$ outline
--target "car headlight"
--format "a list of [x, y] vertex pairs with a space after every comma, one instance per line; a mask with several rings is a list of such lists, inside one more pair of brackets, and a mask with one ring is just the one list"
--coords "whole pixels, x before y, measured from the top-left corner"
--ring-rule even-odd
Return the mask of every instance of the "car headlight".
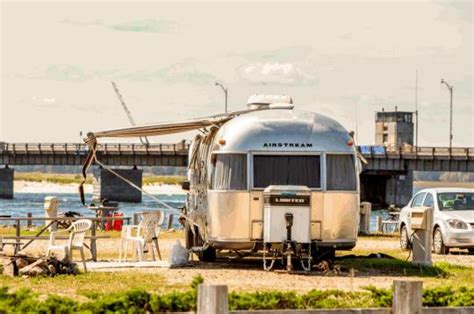
[[458, 219], [449, 219], [447, 222], [450, 227], [454, 229], [468, 229], [468, 228], [467, 224], [462, 221]]

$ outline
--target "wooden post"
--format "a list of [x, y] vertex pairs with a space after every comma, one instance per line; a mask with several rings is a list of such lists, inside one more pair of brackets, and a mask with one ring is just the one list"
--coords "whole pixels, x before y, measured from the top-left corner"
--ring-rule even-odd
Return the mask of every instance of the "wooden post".
[[366, 235], [370, 234], [370, 227], [371, 207], [371, 203], [367, 202], [361, 202], [360, 207], [360, 220], [359, 233], [362, 234], [366, 234]]
[[173, 220], [174, 216], [173, 214], [169, 214], [168, 217], [167, 229], [169, 230], [173, 228]]
[[376, 216], [376, 231], [378, 234], [383, 233], [382, 217], [380, 216]]
[[395, 280], [393, 284], [394, 284], [394, 291], [392, 307], [392, 314], [403, 314], [407, 313], [414, 314], [422, 314], [422, 291], [423, 281], [401, 281]]
[[32, 213], [27, 213], [27, 218], [31, 218], [28, 220], [27, 221], [27, 226], [28, 230], [30, 228], [32, 228], [32, 222], [31, 217], [32, 219]]
[[226, 285], [214, 285], [200, 284], [198, 287], [198, 295], [197, 314], [225, 314], [229, 313], [228, 306], [228, 289]]
[[90, 245], [90, 249], [93, 261], [97, 261], [97, 255], [96, 238], [96, 221], [94, 220], [92, 220], [91, 233]]
[[426, 228], [418, 229], [414, 230], [412, 245], [412, 263], [420, 265], [428, 266], [432, 266], [432, 256], [431, 252], [432, 246], [432, 239], [433, 231], [432, 233], [433, 219], [433, 208], [431, 207], [426, 209], [424, 214], [426, 223]]
[[16, 220], [16, 230], [15, 245], [14, 254], [16, 255], [18, 253], [20, 246], [20, 229], [21, 225], [20, 224], [20, 219]]
[[139, 213], [133, 213], [132, 225], [138, 225], [139, 221]]

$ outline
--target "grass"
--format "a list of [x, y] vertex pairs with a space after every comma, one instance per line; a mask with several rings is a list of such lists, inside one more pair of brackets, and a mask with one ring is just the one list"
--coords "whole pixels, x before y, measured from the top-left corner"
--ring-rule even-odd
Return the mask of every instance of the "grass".
[[435, 264], [434, 266], [425, 266], [415, 265], [407, 261], [399, 259], [381, 258], [349, 258], [338, 260], [337, 263], [344, 268], [349, 269], [356, 269], [361, 273], [368, 274], [374, 276], [408, 276], [427, 277], [448, 278], [452, 274], [449, 269]]
[[[387, 276], [420, 277], [423, 281], [425, 287], [436, 287], [448, 285], [452, 287], [461, 287], [467, 284], [473, 287], [474, 279], [474, 267], [465, 266], [444, 262], [436, 262], [431, 266], [425, 266], [415, 265], [408, 261], [408, 252], [404, 252], [400, 250], [385, 249], [380, 252], [394, 258], [371, 258], [363, 257], [375, 252], [364, 250], [356, 249], [351, 251], [339, 252], [338, 256], [339, 258], [336, 263], [340, 266], [342, 271], [355, 270], [358, 275], [380, 277]], [[350, 255], [360, 256], [354, 258]]]
[[[82, 175], [76, 174], [61, 174], [51, 173], [29, 172], [31, 173], [15, 172], [14, 177], [15, 181], [40, 182], [52, 183], [61, 184], [67, 184], [80, 183], [82, 180]], [[93, 177], [89, 176], [86, 181], [87, 184], [92, 184], [92, 178]]]
[[[179, 229], [172, 232], [166, 230], [162, 230], [160, 234], [160, 238], [169, 239], [175, 239], [184, 238], [184, 230]], [[16, 232], [16, 228], [13, 226], [5, 226], [0, 228], [0, 235], [5, 236], [15, 236]], [[43, 226], [39, 226], [28, 229], [22, 227], [21, 231], [21, 235], [29, 236], [32, 235], [36, 235], [40, 231]], [[96, 233], [98, 235], [106, 235], [112, 238], [120, 238], [122, 232], [118, 231], [105, 231], [97, 230]], [[49, 235], [49, 231], [46, 230], [42, 235]]]
[[[51, 173], [29, 172], [15, 172], [15, 181], [40, 182], [52, 183], [59, 184], [78, 184], [83, 180], [82, 175], [76, 174], [61, 174]], [[187, 179], [182, 176], [164, 176], [144, 175], [143, 178], [143, 185], [158, 184], [168, 184], [172, 185], [179, 184]], [[92, 184], [92, 176], [89, 175], [85, 182], [88, 184]]]
[[54, 277], [48, 277], [28, 278], [0, 276], [0, 286], [7, 287], [11, 290], [15, 291], [21, 288], [27, 287], [33, 291], [43, 295], [52, 294], [56, 294], [79, 297], [89, 294], [98, 293], [112, 293], [126, 291], [136, 289], [142, 289], [151, 292], [158, 293], [162, 293], [171, 289], [178, 290], [186, 290], [189, 285], [170, 284], [159, 274], [155, 274], [151, 272], [133, 271], [120, 271], [118, 272], [96, 272], [82, 273], [76, 276], [66, 275], [62, 275]]
[[[204, 278], [199, 275], [192, 280], [191, 285], [176, 287], [165, 292], [154, 289], [147, 284], [135, 285], [124, 291], [95, 288], [101, 290], [81, 290], [78, 296], [67, 294], [69, 287], [62, 286], [65, 277], [57, 277], [59, 283], [54, 286], [67, 289], [60, 294], [49, 292], [42, 294], [38, 292], [23, 288], [15, 290], [5, 286], [0, 289], [0, 312], [4, 313], [17, 312], [41, 313], [146, 313], [195, 311], [197, 306], [198, 285], [204, 282]], [[369, 285], [362, 291], [344, 291], [332, 289], [326, 290], [312, 290], [302, 295], [293, 291], [235, 292], [229, 293], [228, 304], [230, 310], [257, 310], [339, 308], [363, 308], [378, 307], [391, 308], [393, 299], [393, 291], [389, 289], [380, 289]], [[447, 286], [423, 289], [423, 306], [474, 306], [474, 288], [470, 287], [454, 288]], [[83, 274], [80, 283], [87, 284], [90, 274]], [[136, 278], [116, 278], [128, 283]], [[103, 281], [111, 278], [103, 277]], [[51, 280], [49, 284], [55, 284]]]
[[178, 185], [182, 182], [186, 180], [186, 177], [180, 176], [144, 176], [143, 179], [143, 185], [160, 184]]

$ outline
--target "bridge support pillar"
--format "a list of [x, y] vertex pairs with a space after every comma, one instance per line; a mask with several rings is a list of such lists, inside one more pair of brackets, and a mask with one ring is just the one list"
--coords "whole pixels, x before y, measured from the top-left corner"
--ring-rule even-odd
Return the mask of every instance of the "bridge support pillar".
[[[93, 171], [93, 199], [97, 202], [106, 199], [110, 201], [125, 202], [140, 203], [142, 200], [142, 192], [138, 190], [109, 171], [102, 168], [100, 168]], [[131, 169], [112, 169], [112, 170], [141, 188], [142, 186], [142, 180], [143, 170], [135, 168]]]
[[408, 203], [412, 196], [413, 192], [413, 171], [410, 170], [405, 172], [404, 174], [396, 174], [387, 179], [386, 186], [386, 194], [385, 199], [387, 204], [393, 204], [397, 206], [404, 206]]
[[9, 168], [5, 167], [6, 168], [0, 168], [0, 198], [7, 199], [13, 199], [14, 193], [14, 169]]

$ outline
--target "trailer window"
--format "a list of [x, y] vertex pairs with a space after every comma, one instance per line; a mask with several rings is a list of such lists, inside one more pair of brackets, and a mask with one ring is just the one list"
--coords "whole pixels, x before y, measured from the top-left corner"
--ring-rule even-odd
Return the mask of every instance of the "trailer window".
[[244, 154], [216, 154], [215, 166], [212, 177], [211, 188], [217, 190], [247, 190], [247, 156]]
[[254, 188], [265, 188], [271, 185], [299, 185], [306, 186], [310, 188], [320, 188], [321, 184], [320, 167], [320, 156], [295, 156], [273, 155], [255, 155], [253, 160], [254, 180]]
[[356, 191], [356, 174], [355, 167], [352, 155], [328, 154], [326, 160], [327, 158], [327, 190]]

